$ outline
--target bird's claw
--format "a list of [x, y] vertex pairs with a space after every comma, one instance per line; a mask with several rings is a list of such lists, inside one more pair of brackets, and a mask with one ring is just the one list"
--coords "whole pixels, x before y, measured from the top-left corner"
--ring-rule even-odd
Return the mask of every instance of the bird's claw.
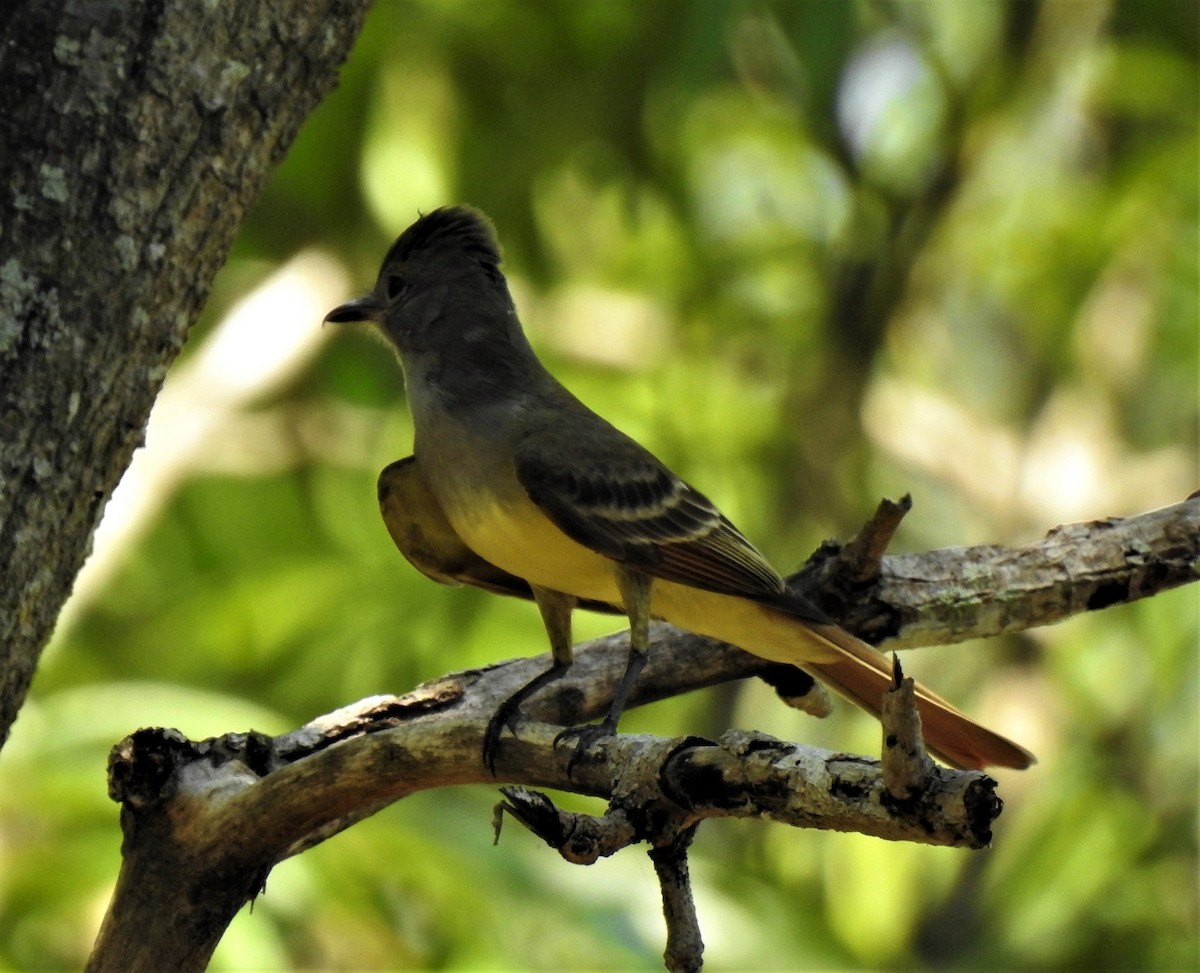
[[506, 728], [515, 738], [517, 736], [516, 729], [521, 717], [520, 706], [508, 700], [499, 707], [488, 722], [483, 738], [482, 749], [482, 760], [493, 777], [495, 776], [495, 761], [502, 734]]
[[553, 742], [555, 747], [575, 739], [574, 751], [567, 765], [567, 775], [571, 776], [573, 769], [580, 760], [596, 743], [615, 734], [615, 724], [608, 719], [604, 719], [600, 724], [588, 724], [565, 728], [556, 735]]

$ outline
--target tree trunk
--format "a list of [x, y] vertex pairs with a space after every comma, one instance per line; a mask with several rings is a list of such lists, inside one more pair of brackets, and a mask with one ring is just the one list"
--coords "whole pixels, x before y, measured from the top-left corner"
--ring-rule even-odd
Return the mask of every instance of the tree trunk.
[[152, 403], [233, 241], [235, 230], [307, 115], [332, 86], [365, 14], [368, 0], [300, 0], [215, 4], [178, 0], [42, 0], [7, 4], [0, 17], [0, 178], [8, 193], [0, 224], [0, 688], [0, 746], [23, 702], [38, 659], [84, 558], [101, 511], [141, 440]]

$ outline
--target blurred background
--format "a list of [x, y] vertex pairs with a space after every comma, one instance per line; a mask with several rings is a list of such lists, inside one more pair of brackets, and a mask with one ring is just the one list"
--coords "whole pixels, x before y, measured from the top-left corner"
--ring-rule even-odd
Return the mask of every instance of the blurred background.
[[[546, 649], [531, 606], [426, 582], [394, 552], [374, 505], [376, 472], [412, 448], [400, 372], [388, 348], [363, 329], [319, 325], [325, 310], [371, 286], [385, 247], [424, 209], [468, 201], [495, 219], [513, 292], [532, 341], [557, 376], [713, 498], [781, 570], [793, 570], [823, 538], [851, 536], [882, 496], [915, 498], [894, 550], [1033, 541], [1059, 523], [1142, 512], [1180, 500], [1197, 487], [1199, 9], [1194, 2], [626, 2], [387, 0], [377, 5], [333, 95], [315, 112], [250, 219], [157, 405], [146, 441], [114, 499], [0, 766], [0, 968], [77, 968], [88, 952], [119, 866], [118, 810], [104, 789], [108, 748], [140, 725], [168, 725], [196, 738], [249, 728], [278, 733], [368, 694], [403, 691], [445, 672]], [[987, 852], [934, 849], [752, 822], [707, 823], [692, 859], [709, 969], [1185, 970], [1197, 968], [1198, 604], [1194, 587], [1013, 638], [912, 652], [905, 668], [1040, 755], [1033, 771], [999, 774], [1006, 807]], [[569, 865], [515, 826], [492, 848], [493, 787], [414, 796], [272, 873], [265, 896], [238, 916], [213, 961], [214, 970], [389, 969], [658, 970], [665, 938], [652, 866], [636, 848], [587, 869]], [[785, 708], [760, 684], [719, 688], [627, 714], [626, 731], [715, 735], [732, 724], [839, 749], [878, 752], [878, 724], [849, 710], [819, 724]], [[615, 627], [581, 616], [580, 637]]]

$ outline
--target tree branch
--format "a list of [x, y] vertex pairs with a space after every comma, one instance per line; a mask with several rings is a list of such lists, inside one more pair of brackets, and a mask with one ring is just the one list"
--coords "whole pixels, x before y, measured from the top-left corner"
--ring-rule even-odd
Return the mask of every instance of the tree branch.
[[[857, 543], [824, 545], [791, 581], [806, 592], [816, 591], [815, 600], [849, 630], [870, 643], [896, 649], [945, 644], [1015, 632], [1061, 621], [1076, 614], [1131, 602], [1200, 579], [1200, 494], [1158, 510], [1122, 518], [1114, 517], [1056, 527], [1039, 541], [1018, 547], [991, 545], [947, 548], [923, 553], [882, 556], [876, 576], [864, 575]], [[850, 552], [848, 569], [842, 552]]]
[[[116, 746], [110, 760], [110, 794], [121, 803], [125, 840], [121, 876], [88, 967], [90, 971], [202, 970], [235, 911], [261, 890], [272, 866], [408, 794], [434, 787], [491, 780], [480, 758], [481, 741], [496, 698], [494, 680], [469, 672], [399, 698], [377, 697], [276, 739], [241, 733], [193, 744], [173, 730], [140, 730]], [[889, 839], [977, 848], [986, 846], [1001, 806], [993, 780], [982, 773], [933, 768], [901, 800], [889, 793], [880, 761], [781, 742], [761, 734], [730, 730], [718, 741], [621, 735], [603, 740], [569, 770], [575, 750], [555, 745], [560, 726], [528, 722], [502, 756], [501, 777], [519, 771], [528, 782], [609, 799], [609, 809], [602, 818], [560, 811], [544, 797], [516, 788], [505, 789], [505, 808], [574, 863], [588, 864], [637, 841], [650, 843], [672, 923], [668, 951], [672, 968], [697, 968], [700, 942], [682, 857], [695, 826], [705, 818], [760, 817], [795, 826], [859, 832]], [[888, 738], [905, 734], [902, 728], [884, 726]], [[919, 728], [914, 709], [903, 718]]]
[[[697, 969], [702, 945], [687, 883], [686, 846], [698, 822], [710, 817], [760, 817], [798, 827], [850, 830], [887, 839], [978, 848], [990, 842], [992, 824], [1002, 807], [990, 776], [936, 767], [925, 753], [911, 687], [897, 667], [894, 689], [884, 701], [882, 762], [783, 742], [755, 733], [729, 731], [718, 741], [619, 736], [603, 740], [568, 772], [574, 750], [553, 745], [559, 728], [602, 713], [623, 668], [627, 637], [623, 633], [581, 645], [569, 673], [528, 703], [518, 736], [504, 736], [492, 778], [480, 760], [481, 737], [498, 703], [546, 666], [545, 656], [447, 675], [401, 697], [372, 697], [275, 739], [251, 732], [195, 743], [170, 730], [140, 730], [115, 747], [110, 764], [110, 794], [123, 805], [124, 858], [120, 880], [89, 966], [89, 970], [201, 970], [235, 911], [260, 890], [271, 867], [414, 791], [455, 784], [513, 781], [604, 798], [610, 803], [602, 816], [571, 814], [523, 787], [504, 789], [503, 811], [514, 814], [570, 861], [584, 864], [641, 840], [651, 845], [669, 924], [667, 962], [671, 969]], [[864, 570], [864, 558], [854, 553], [851, 574], [860, 581], [876, 574], [867, 599], [881, 608], [857, 614], [869, 624], [907, 618], [895, 631], [899, 643], [933, 627], [925, 616], [951, 618], [958, 627], [940, 641], [978, 636], [996, 624], [997, 612], [982, 609], [945, 615], [934, 585], [899, 585], [897, 576], [943, 576], [955, 555], [974, 568], [954, 594], [955, 604], [988, 603], [980, 578], [1008, 579], [1029, 597], [1042, 593], [1031, 610], [1006, 615], [1029, 624], [1097, 606], [1119, 589], [1123, 601], [1145, 596], [1200, 576], [1200, 497], [1148, 514], [1056, 529], [1040, 544], [1009, 550], [991, 546], [878, 559], [879, 571]], [[657, 624], [653, 649], [631, 706], [763, 671], [763, 661], [726, 645]], [[837, 557], [825, 555], [798, 578], [807, 591], [816, 576], [838, 577]], [[866, 530], [892, 532], [898, 519], [891, 511], [878, 516]], [[1016, 606], [1020, 599], [1002, 590], [990, 600]], [[882, 548], [863, 540], [851, 552]], [[883, 591], [900, 594], [892, 604], [883, 602]]]

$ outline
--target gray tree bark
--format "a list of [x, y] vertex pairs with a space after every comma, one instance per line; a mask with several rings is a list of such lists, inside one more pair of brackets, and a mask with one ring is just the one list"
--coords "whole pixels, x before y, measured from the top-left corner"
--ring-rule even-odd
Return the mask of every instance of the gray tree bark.
[[0, 215], [0, 669], [0, 746], [24, 700], [38, 660], [88, 549], [95, 524], [142, 437], [152, 403], [232, 243], [237, 226], [309, 113], [332, 86], [364, 17], [369, 0], [293, 0], [216, 4], [181, 0], [42, 0], [6, 4], [0, 16], [0, 178], [7, 194]]

